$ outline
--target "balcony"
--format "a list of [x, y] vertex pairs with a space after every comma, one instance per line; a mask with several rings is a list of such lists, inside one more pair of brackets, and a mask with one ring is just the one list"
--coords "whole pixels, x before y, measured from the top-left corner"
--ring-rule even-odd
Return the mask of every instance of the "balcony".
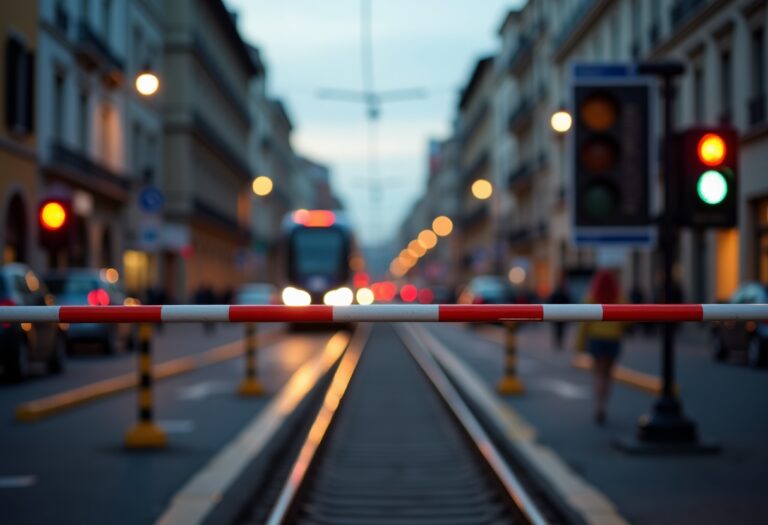
[[523, 97], [520, 101], [515, 109], [510, 116], [508, 122], [508, 130], [512, 133], [517, 133], [525, 129], [532, 122], [533, 110], [534, 109], [529, 97]]
[[44, 168], [46, 176], [63, 179], [72, 184], [108, 197], [116, 201], [125, 202], [128, 198], [131, 182], [126, 175], [118, 173], [59, 142], [52, 142], [50, 149], [50, 160]]
[[529, 37], [525, 35], [518, 37], [518, 43], [516, 49], [509, 62], [508, 69], [511, 74], [515, 75], [521, 73], [526, 66], [530, 64], [533, 54], [533, 43]]
[[571, 39], [586, 20], [592, 9], [598, 3], [597, 0], [581, 0], [576, 8], [568, 17], [567, 21], [564, 22], [558, 34], [554, 39], [554, 49], [557, 54], [564, 51], [567, 42]]
[[464, 182], [464, 186], [468, 186], [471, 182], [480, 176], [487, 167], [490, 161], [490, 153], [486, 150], [477, 156], [466, 170], [463, 178]]
[[694, 16], [696, 11], [706, 3], [705, 0], [676, 0], [673, 4], [670, 13], [672, 32], [678, 29], [681, 25]]
[[103, 72], [104, 78], [114, 85], [122, 83], [124, 67], [123, 62], [113, 54], [108, 45], [100, 35], [96, 34], [87, 22], [83, 20], [79, 22], [76, 52], [77, 57], [87, 68], [94, 69], [98, 68]]
[[237, 223], [237, 221], [221, 211], [209, 205], [199, 198], [194, 198], [193, 205], [194, 215], [198, 218], [217, 225], [231, 234], [240, 241], [246, 243], [250, 241], [251, 237], [250, 230]]
[[461, 216], [461, 227], [465, 230], [470, 229], [486, 221], [489, 216], [488, 205], [481, 205], [468, 213]]
[[751, 98], [748, 102], [748, 111], [749, 125], [752, 126], [759, 124], [765, 121], [766, 115], [765, 98], [765, 94], [760, 94]]
[[528, 187], [532, 182], [533, 170], [529, 161], [523, 161], [514, 169], [513, 169], [508, 177], [508, 189], [515, 191]]

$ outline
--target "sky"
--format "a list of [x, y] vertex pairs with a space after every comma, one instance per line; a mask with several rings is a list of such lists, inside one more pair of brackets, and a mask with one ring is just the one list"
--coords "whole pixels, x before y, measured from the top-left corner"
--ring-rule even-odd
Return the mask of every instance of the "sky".
[[460, 90], [467, 81], [476, 60], [497, 50], [499, 45], [497, 31], [508, 10], [520, 3], [508, 0], [371, 0], [374, 84], [376, 91], [419, 87], [427, 92], [427, 98], [383, 104], [377, 125], [379, 177], [384, 188], [377, 202], [371, 199], [366, 113], [364, 104], [324, 99], [317, 96], [317, 91], [326, 88], [361, 90], [363, 86], [361, 63], [361, 0], [225, 0], [226, 7], [237, 12], [239, 30], [246, 41], [259, 47], [266, 64], [270, 96], [282, 98], [294, 125], [292, 145], [299, 154], [328, 165], [331, 169], [334, 191], [343, 200], [361, 242], [369, 245], [385, 242], [392, 238], [412, 205], [424, 193], [427, 171], [427, 151], [429, 138], [443, 138], [449, 135]]

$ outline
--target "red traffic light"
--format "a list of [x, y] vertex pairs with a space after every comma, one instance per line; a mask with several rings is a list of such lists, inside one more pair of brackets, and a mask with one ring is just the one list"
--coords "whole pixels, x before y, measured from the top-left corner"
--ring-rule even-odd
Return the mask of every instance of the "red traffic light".
[[67, 212], [63, 204], [57, 201], [50, 201], [43, 204], [40, 209], [40, 223], [42, 227], [50, 231], [56, 231], [62, 228], [67, 220], [68, 219]]
[[727, 151], [726, 143], [722, 137], [715, 133], [706, 133], [699, 141], [697, 147], [697, 154], [700, 161], [709, 166], [717, 166], [721, 164], [726, 157]]

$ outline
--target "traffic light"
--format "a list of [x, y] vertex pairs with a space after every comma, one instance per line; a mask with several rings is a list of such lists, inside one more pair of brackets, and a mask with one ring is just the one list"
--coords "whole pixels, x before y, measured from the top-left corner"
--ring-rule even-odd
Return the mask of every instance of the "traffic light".
[[649, 85], [644, 81], [630, 81], [620, 83], [579, 83], [574, 86], [574, 113], [573, 160], [574, 164], [573, 205], [574, 223], [575, 227], [632, 227], [645, 226], [650, 223], [650, 192], [651, 148], [649, 115], [653, 112], [649, 106]]
[[699, 128], [686, 130], [677, 137], [677, 174], [673, 174], [677, 180], [677, 213], [674, 220], [680, 226], [705, 227], [733, 227], [737, 225], [738, 217], [738, 197], [737, 184], [738, 162], [738, 136], [736, 131], [730, 128]]
[[46, 248], [53, 251], [66, 247], [69, 243], [70, 237], [72, 217], [71, 210], [71, 204], [69, 200], [58, 198], [50, 198], [42, 200], [39, 207], [39, 240], [41, 245]]

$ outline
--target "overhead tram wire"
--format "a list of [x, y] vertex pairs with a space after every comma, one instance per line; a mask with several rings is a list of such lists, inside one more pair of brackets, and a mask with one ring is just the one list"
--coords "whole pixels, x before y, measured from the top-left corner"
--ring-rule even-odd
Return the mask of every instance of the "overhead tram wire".
[[367, 137], [366, 154], [368, 161], [367, 185], [371, 202], [373, 213], [368, 214], [372, 223], [377, 223], [380, 214], [378, 209], [384, 189], [380, 179], [379, 153], [378, 148], [379, 138], [377, 125], [380, 115], [381, 103], [413, 100], [427, 97], [427, 90], [415, 88], [380, 91], [375, 90], [372, 31], [372, 17], [371, 0], [361, 0], [360, 19], [360, 47], [362, 91], [345, 89], [321, 89], [316, 94], [320, 98], [349, 102], [362, 103], [366, 105]]

